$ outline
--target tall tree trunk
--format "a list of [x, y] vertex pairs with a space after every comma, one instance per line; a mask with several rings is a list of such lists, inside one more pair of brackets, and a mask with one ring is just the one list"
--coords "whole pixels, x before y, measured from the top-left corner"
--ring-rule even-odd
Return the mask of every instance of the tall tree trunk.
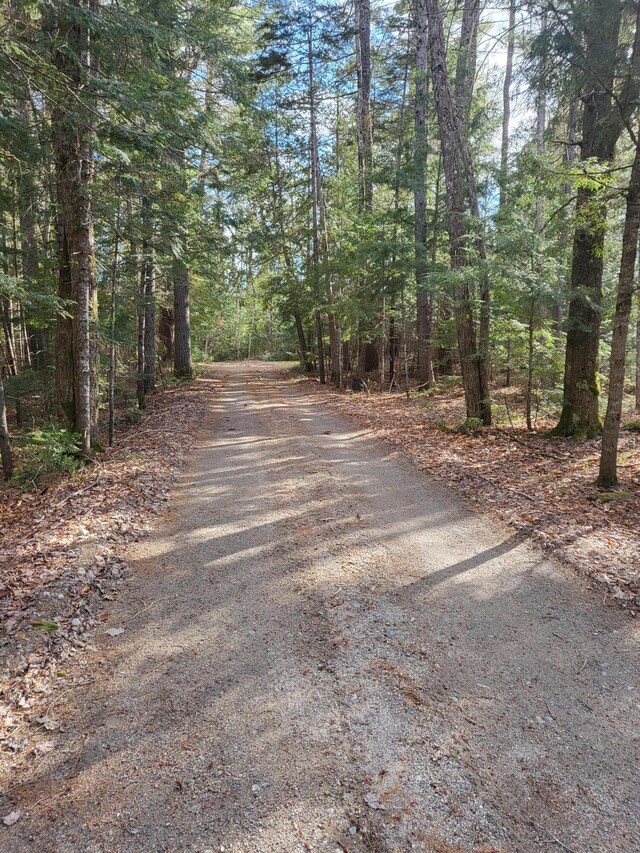
[[294, 308], [293, 313], [298, 341], [300, 360], [306, 371], [310, 373], [313, 369], [313, 363], [306, 339], [303, 322], [300, 312], [297, 308]]
[[[479, 227], [479, 215], [474, 175], [463, 126], [447, 73], [443, 24], [438, 0], [426, 0], [429, 26], [429, 48], [445, 178], [451, 260], [451, 266], [455, 273], [454, 298], [454, 308], [467, 412], [468, 416], [479, 418], [486, 424], [491, 424], [491, 413], [486, 352], [479, 348], [468, 278], [463, 272], [470, 263], [466, 220], [468, 209]], [[475, 241], [481, 261], [485, 260], [484, 244], [477, 235]], [[480, 338], [487, 336], [488, 324], [483, 326], [483, 314], [481, 309]], [[481, 289], [480, 296], [488, 311], [488, 297]], [[469, 204], [466, 203], [465, 178]]]
[[316, 303], [315, 316], [315, 324], [318, 358], [318, 368], [320, 381], [323, 385], [326, 381], [325, 370], [325, 360], [322, 318], [320, 304], [321, 299], [320, 286], [320, 248], [319, 225], [319, 161], [317, 131], [316, 98], [314, 71], [313, 40], [313, 24], [312, 11], [309, 15], [308, 38], [309, 89], [310, 121], [310, 165], [311, 187], [312, 231], [312, 250], [311, 255], [314, 295]]
[[506, 199], [506, 183], [508, 174], [509, 141], [511, 106], [511, 89], [513, 69], [513, 60], [515, 49], [516, 1], [510, 0], [507, 39], [507, 48], [504, 80], [503, 85], [503, 112], [501, 137], [499, 207], [502, 207]]
[[0, 374], [0, 460], [2, 465], [3, 475], [5, 480], [9, 480], [13, 473], [13, 461], [8, 428], [7, 419], [6, 406], [3, 381], [1, 371]]
[[136, 386], [137, 400], [139, 409], [144, 409], [146, 405], [145, 380], [145, 325], [146, 317], [145, 302], [146, 280], [146, 264], [144, 252], [144, 240], [143, 242], [143, 255], [139, 273], [139, 282], [138, 286], [136, 320], [137, 365]]
[[[358, 162], [359, 212], [371, 213], [373, 209], [373, 125], [371, 103], [371, 59], [370, 50], [371, 28], [371, 15], [370, 0], [355, 0], [354, 6], [355, 14], [356, 45], [357, 95], [356, 123]], [[358, 357], [355, 361], [355, 370], [358, 378], [363, 379], [365, 374], [365, 365], [366, 331], [363, 327], [364, 323], [362, 318], [358, 324], [358, 339], [357, 343]]]
[[[570, 231], [570, 220], [572, 212], [567, 204], [561, 212], [560, 233], [560, 240], [561, 260], [558, 279], [559, 291], [554, 308], [555, 330], [559, 344], [563, 339], [562, 333], [562, 324], [571, 278], [571, 264], [569, 255]], [[567, 140], [565, 145], [563, 159], [568, 172], [576, 157], [577, 102], [576, 98], [572, 98], [569, 108], [567, 124]], [[569, 177], [564, 183], [564, 191], [569, 199], [573, 194], [573, 182]]]
[[174, 349], [174, 373], [177, 378], [192, 378], [193, 372], [191, 357], [190, 319], [189, 293], [190, 289], [189, 273], [183, 258], [174, 258], [173, 265], [174, 311], [174, 326], [175, 330]]
[[477, 63], [477, 43], [481, 9], [480, 0], [464, 0], [455, 82], [455, 92], [459, 115], [461, 119], [464, 130], [468, 131], [470, 122]]
[[370, 212], [372, 208], [373, 198], [372, 165], [373, 144], [372, 137], [371, 80], [370, 36], [371, 22], [370, 0], [355, 0], [356, 50], [356, 59], [358, 83], [357, 112], [357, 129], [359, 194], [360, 210]]
[[[599, 412], [599, 351], [601, 316], [603, 264], [607, 209], [601, 193], [590, 187], [578, 187], [571, 274], [571, 296], [569, 304], [564, 383], [564, 402], [561, 417], [552, 434], [580, 438], [589, 438], [598, 435], [602, 428]], [[585, 71], [583, 102], [581, 159], [586, 162], [592, 158], [600, 165], [609, 164], [613, 159], [617, 140], [631, 113], [638, 89], [638, 75], [640, 60], [640, 7], [636, 12], [636, 27], [632, 57], [628, 64], [622, 94], [617, 94], [619, 39], [623, 7], [617, 0], [591, 0], [585, 12], [585, 54], [589, 59]]]
[[273, 189], [274, 205], [280, 240], [280, 247], [288, 280], [288, 288], [293, 306], [292, 312], [298, 341], [298, 347], [300, 363], [309, 374], [313, 371], [313, 360], [306, 338], [301, 313], [297, 303], [298, 299], [298, 286], [294, 262], [288, 240], [285, 227], [285, 208], [280, 161], [280, 149], [278, 111], [276, 103], [274, 115], [274, 153], [275, 179]]
[[117, 362], [116, 357], [116, 325], [117, 303], [117, 289], [119, 254], [120, 201], [118, 200], [114, 233], [114, 240], [113, 259], [111, 271], [111, 283], [109, 329], [109, 366], [108, 389], [108, 447], [113, 445], [115, 430], [115, 387]]
[[[38, 247], [37, 224], [35, 208], [37, 195], [33, 175], [26, 171], [20, 175], [18, 183], [19, 217], [21, 240], [22, 273], [25, 280], [33, 282], [38, 273]], [[39, 368], [43, 366], [44, 345], [43, 330], [28, 325], [27, 330], [27, 338], [30, 360], [34, 367]], [[21, 121], [25, 129], [30, 131], [31, 121], [28, 92], [20, 99], [19, 108]]]
[[617, 454], [624, 390], [626, 347], [632, 305], [640, 219], [640, 143], [637, 143], [627, 196], [621, 260], [611, 348], [608, 402], [603, 431], [598, 480], [598, 485], [604, 488], [614, 488], [617, 484]]
[[636, 360], [635, 383], [635, 407], [637, 411], [640, 411], [640, 306], [638, 310], [638, 315], [636, 323]]
[[153, 244], [153, 225], [151, 215], [151, 200], [145, 196], [142, 201], [143, 225], [145, 236], [143, 242], [144, 298], [144, 394], [152, 393], [156, 386], [155, 366], [156, 358], [156, 286], [155, 263]]
[[477, 45], [481, 11], [480, 0], [464, 0], [459, 49], [456, 69], [455, 94], [460, 124], [459, 139], [459, 152], [464, 171], [467, 196], [471, 215], [475, 221], [475, 244], [480, 266], [478, 278], [479, 322], [477, 339], [478, 353], [478, 370], [480, 374], [480, 382], [485, 394], [482, 417], [484, 424], [492, 423], [489, 396], [490, 298], [488, 273], [486, 267], [486, 250], [481, 230], [481, 222], [474, 169], [467, 141], [470, 127], [477, 61]]
[[64, 39], [64, 48], [55, 48], [54, 63], [66, 86], [67, 94], [61, 96], [52, 109], [52, 138], [56, 164], [56, 179], [61, 249], [59, 295], [73, 302], [72, 321], [62, 320], [58, 327], [56, 377], [60, 410], [66, 415], [68, 426], [81, 434], [83, 453], [88, 454], [97, 430], [97, 345], [95, 334], [97, 315], [97, 287], [91, 203], [91, 186], [93, 178], [93, 156], [88, 111], [83, 102], [85, 88], [90, 71], [90, 34], [84, 21], [83, 11], [89, 4], [83, 0], [76, 0], [62, 11], [58, 10], [53, 26], [58, 39]]
[[173, 308], [166, 306], [161, 306], [160, 310], [159, 333], [159, 337], [162, 348], [162, 357], [163, 361], [173, 361], [174, 333], [174, 329]]
[[[13, 318], [12, 303], [9, 298], [3, 297], [1, 301], [3, 330], [5, 339], [7, 368], [10, 376], [17, 375], [18, 369], [15, 346], [15, 340], [13, 330]], [[1, 234], [2, 268], [4, 274], [9, 276], [9, 267], [6, 228], [4, 221]]]
[[415, 114], [415, 150], [414, 154], [415, 168], [414, 212], [415, 261], [418, 361], [418, 376], [421, 384], [431, 388], [434, 382], [432, 349], [433, 327], [433, 299], [426, 282], [428, 268], [427, 245], [426, 190], [427, 127], [428, 75], [427, 9], [425, 0], [417, 0], [415, 29], [416, 51]]

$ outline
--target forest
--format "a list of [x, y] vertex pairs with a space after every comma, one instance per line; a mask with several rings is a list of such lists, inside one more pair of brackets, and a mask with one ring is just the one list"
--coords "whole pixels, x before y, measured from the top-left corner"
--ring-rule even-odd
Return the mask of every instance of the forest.
[[640, 849], [638, 616], [640, 609], [640, 308], [637, 266], [640, 219], [640, 0], [24, 0], [0, 0], [0, 845], [7, 853], [87, 851], [106, 853], [402, 853], [632, 853]]
[[1, 65], [2, 316], [0, 422], [4, 477], [13, 476], [10, 432], [28, 460], [34, 442], [86, 456], [112, 441], [117, 418], [134, 418], [156, 386], [192, 377], [195, 362], [249, 358], [296, 359], [323, 383], [401, 392], [463, 388], [469, 424], [487, 425], [505, 415], [499, 390], [516, 384], [521, 392], [511, 417], [531, 431], [539, 411], [556, 420], [550, 434], [585, 440], [603, 435], [599, 484], [610, 489], [617, 484], [616, 456], [621, 423], [637, 426], [632, 411], [640, 403], [637, 307], [633, 305], [640, 199], [637, 110], [640, 81], [638, 5], [615, 0], [484, 5], [477, 0], [443, 4], [436, 0], [390, 3], [173, 2], [25, 2], [3, 3]]

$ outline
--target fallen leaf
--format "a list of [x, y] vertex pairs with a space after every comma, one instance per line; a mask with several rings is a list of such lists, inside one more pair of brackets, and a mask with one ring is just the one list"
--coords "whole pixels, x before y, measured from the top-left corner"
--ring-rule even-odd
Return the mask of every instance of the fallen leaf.
[[125, 629], [122, 627], [118, 627], [120, 628], [111, 628], [106, 630], [105, 633], [110, 636], [113, 637], [118, 636], [124, 633]]
[[15, 824], [19, 820], [21, 816], [21, 812], [18, 810], [16, 810], [11, 812], [3, 818], [3, 823], [7, 826], [11, 826]]

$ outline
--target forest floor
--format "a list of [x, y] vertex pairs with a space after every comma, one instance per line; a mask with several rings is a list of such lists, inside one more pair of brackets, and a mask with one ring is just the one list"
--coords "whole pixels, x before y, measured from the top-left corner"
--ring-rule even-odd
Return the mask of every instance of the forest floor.
[[[640, 847], [638, 625], [621, 608], [605, 606], [569, 568], [542, 555], [522, 534], [480, 514], [351, 417], [334, 411], [327, 392], [296, 386], [273, 364], [218, 365], [189, 392], [209, 404], [195, 443], [181, 442], [191, 457], [150, 537], [123, 552], [130, 570], [118, 596], [99, 611], [84, 650], [64, 664], [66, 688], [53, 693], [32, 751], [16, 765], [3, 795], [0, 849], [95, 853], [166, 851], [385, 853], [408, 850], [436, 853], [567, 851], [571, 853], [631, 853]], [[371, 404], [358, 399], [351, 416]]]

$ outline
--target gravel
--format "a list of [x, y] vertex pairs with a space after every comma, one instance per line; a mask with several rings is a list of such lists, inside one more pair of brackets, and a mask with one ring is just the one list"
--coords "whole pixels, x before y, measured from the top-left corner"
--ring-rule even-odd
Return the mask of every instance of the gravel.
[[[288, 385], [274, 365], [217, 365], [209, 379], [214, 401], [191, 461], [150, 539], [130, 549], [128, 576], [118, 600], [110, 601], [85, 666], [90, 684], [60, 697], [54, 712], [62, 729], [44, 734], [54, 743], [12, 787], [2, 814], [21, 812], [19, 821], [0, 828], [0, 848], [8, 853], [26, 850], [95, 853], [137, 851], [292, 853], [299, 851], [503, 851], [510, 853], [569, 849], [581, 853], [630, 853], [640, 848], [640, 817], [636, 775], [639, 762], [638, 627], [623, 613], [604, 607], [568, 570], [541, 556], [519, 537], [469, 508], [393, 451]], [[123, 634], [105, 637], [105, 631], [125, 626]]]

